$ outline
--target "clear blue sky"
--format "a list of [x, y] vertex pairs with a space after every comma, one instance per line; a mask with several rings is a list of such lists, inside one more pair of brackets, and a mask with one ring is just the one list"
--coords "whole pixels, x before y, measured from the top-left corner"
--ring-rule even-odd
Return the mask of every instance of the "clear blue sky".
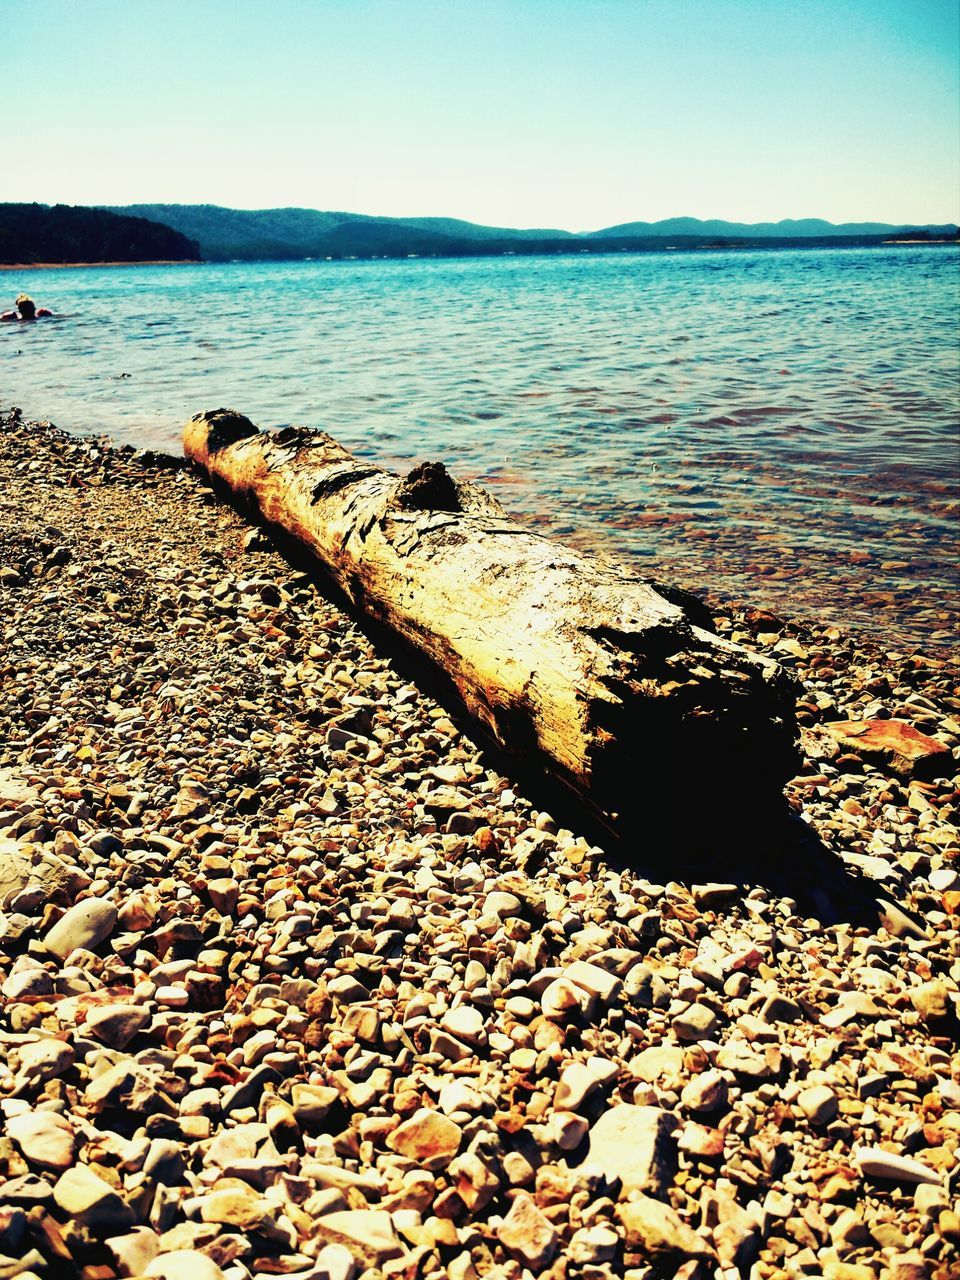
[[818, 216], [833, 220], [960, 221], [960, 36], [957, 0], [0, 0], [0, 73], [6, 96], [0, 164], [0, 199], [74, 203], [207, 202], [249, 208], [295, 205], [390, 215], [438, 214], [503, 225], [591, 229], [623, 221], [685, 215], [752, 221]]

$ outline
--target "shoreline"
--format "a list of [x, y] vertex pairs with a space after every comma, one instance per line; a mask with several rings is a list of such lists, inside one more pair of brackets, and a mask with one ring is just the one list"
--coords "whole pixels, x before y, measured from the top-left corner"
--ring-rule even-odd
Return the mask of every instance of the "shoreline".
[[861, 248], [912, 247], [953, 245], [960, 247], [960, 242], [956, 237], [929, 239], [869, 239], [861, 242], [861, 238], [852, 237], [857, 243], [846, 243], [841, 236], [834, 244], [830, 239], [781, 243], [775, 238], [739, 243], [681, 243], [645, 244], [638, 246], [585, 247], [581, 245], [537, 250], [514, 247], [493, 250], [475, 247], [456, 253], [438, 253], [340, 254], [258, 259], [254, 258], [85, 262], [0, 264], [0, 271], [44, 270], [105, 267], [228, 265], [239, 263], [245, 265], [281, 265], [295, 263], [313, 263], [443, 261], [466, 260], [501, 257], [547, 257], [586, 255], [595, 256], [645, 255], [669, 252], [712, 253], [804, 250], [809, 251]]
[[[363, 1268], [468, 1280], [475, 1274], [648, 1279], [650, 1258], [700, 1261], [697, 1280], [722, 1274], [948, 1280], [960, 1257], [956, 1172], [960, 1135], [960, 1060], [955, 1055], [960, 977], [960, 672], [943, 662], [749, 609], [716, 610], [718, 633], [788, 665], [797, 676], [805, 765], [786, 791], [807, 841], [771, 829], [758, 859], [735, 842], [684, 860], [684, 813], [651, 811], [648, 847], [621, 852], [594, 844], [571, 808], [553, 815], [384, 649], [183, 465], [8, 417], [0, 418], [0, 592], [8, 647], [0, 693], [0, 1082], [10, 1141], [0, 1160], [0, 1200], [24, 1218], [11, 1252], [121, 1274], [142, 1274], [154, 1256], [186, 1250], [195, 1273], [221, 1278], [236, 1256], [306, 1280], [328, 1275], [335, 1243]], [[945, 777], [831, 737], [823, 725], [853, 718], [911, 726], [954, 756]], [[97, 1209], [77, 1233], [79, 1187]], [[882, 918], [859, 914], [875, 896], [886, 902]]]
[[21, 264], [8, 264], [0, 263], [0, 271], [18, 271], [110, 267], [130, 267], [168, 265], [177, 266], [187, 266], [204, 265], [204, 260], [148, 260], [138, 261], [72, 262], [56, 263], [50, 262]]

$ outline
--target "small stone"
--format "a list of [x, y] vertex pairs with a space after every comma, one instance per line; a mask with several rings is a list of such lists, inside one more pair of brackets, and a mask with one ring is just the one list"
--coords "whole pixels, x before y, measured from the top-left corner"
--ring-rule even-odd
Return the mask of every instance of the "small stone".
[[910, 989], [908, 993], [913, 1007], [924, 1021], [941, 1021], [947, 1018], [952, 1011], [949, 990], [943, 982], [932, 981]]
[[381, 1210], [360, 1209], [356, 1210], [342, 1210], [324, 1214], [314, 1220], [313, 1229], [315, 1236], [329, 1244], [339, 1244], [346, 1248], [357, 1263], [365, 1267], [380, 1267], [383, 1263], [402, 1256], [405, 1250], [398, 1237], [390, 1214]]
[[759, 1011], [759, 1015], [762, 1020], [769, 1023], [775, 1023], [779, 1022], [794, 1023], [803, 1020], [803, 1011], [797, 1002], [778, 992], [768, 997]]
[[624, 1228], [628, 1248], [640, 1250], [655, 1258], [696, 1259], [715, 1262], [717, 1256], [713, 1248], [669, 1206], [647, 1196], [641, 1196], [618, 1206], [617, 1213]]
[[18, 1050], [19, 1068], [16, 1079], [17, 1090], [32, 1089], [51, 1080], [60, 1078], [74, 1066], [75, 1053], [71, 1045], [62, 1040], [51, 1037], [21, 1044]]
[[949, 775], [953, 768], [952, 752], [941, 743], [921, 733], [907, 721], [890, 719], [886, 720], [853, 720], [825, 723], [822, 727], [844, 749], [854, 753], [863, 759], [889, 768], [901, 777], [928, 780]]
[[461, 1004], [446, 1013], [441, 1021], [441, 1027], [456, 1039], [474, 1047], [479, 1047], [486, 1043], [486, 1034], [484, 1028], [484, 1019], [480, 1011], [469, 1005]]
[[313, 1280], [352, 1280], [356, 1272], [356, 1264], [352, 1253], [342, 1244], [332, 1243], [324, 1246], [317, 1254], [315, 1270], [311, 1273]]
[[712, 1112], [726, 1105], [728, 1093], [727, 1082], [721, 1073], [714, 1069], [709, 1069], [692, 1078], [681, 1092], [681, 1103], [687, 1110], [700, 1113]]
[[920, 1252], [916, 1250], [912, 1250], [890, 1256], [883, 1274], [883, 1280], [929, 1280], [930, 1270], [928, 1263]]
[[315, 1085], [298, 1083], [293, 1085], [291, 1093], [293, 1110], [298, 1124], [304, 1125], [315, 1124], [323, 1119], [340, 1096], [339, 1091], [331, 1086]]
[[802, 1091], [797, 1098], [797, 1104], [811, 1124], [818, 1126], [823, 1126], [829, 1123], [835, 1118], [838, 1108], [838, 1100], [836, 1094], [828, 1085], [816, 1085]]
[[268, 1223], [272, 1221], [272, 1213], [267, 1204], [252, 1192], [226, 1189], [212, 1192], [203, 1199], [200, 1208], [201, 1221], [231, 1226], [243, 1231], [259, 1231]]
[[589, 1132], [589, 1149], [584, 1162], [602, 1169], [607, 1176], [620, 1178], [625, 1193], [635, 1190], [659, 1194], [670, 1182], [676, 1162], [675, 1145], [671, 1137], [675, 1122], [666, 1112], [656, 1107], [621, 1104], [603, 1112]]
[[117, 910], [113, 903], [101, 898], [87, 898], [70, 907], [50, 930], [43, 941], [46, 949], [62, 961], [75, 949], [93, 950], [112, 932], [117, 920]]
[[718, 1024], [717, 1014], [708, 1006], [699, 1003], [695, 1003], [672, 1019], [672, 1028], [678, 1039], [685, 1042], [693, 1042], [705, 1039], [712, 1039], [716, 1032]]
[[206, 1255], [191, 1249], [180, 1249], [162, 1254], [149, 1263], [143, 1274], [149, 1280], [225, 1280], [224, 1274], [219, 1265]]
[[567, 1250], [570, 1260], [579, 1264], [595, 1264], [610, 1261], [614, 1256], [619, 1244], [619, 1236], [606, 1224], [578, 1229], [571, 1238]]
[[690, 1154], [709, 1159], [715, 1159], [724, 1155], [725, 1136], [722, 1130], [705, 1126], [695, 1123], [689, 1123], [683, 1126], [678, 1142], [678, 1148]]
[[222, 915], [231, 915], [236, 909], [239, 900], [240, 886], [236, 880], [217, 878], [209, 881], [207, 885], [207, 894], [213, 907]]
[[914, 1183], [928, 1183], [932, 1185], [941, 1185], [941, 1176], [928, 1166], [916, 1160], [875, 1147], [860, 1147], [854, 1153], [854, 1160], [864, 1175], [875, 1178]]
[[694, 884], [690, 889], [695, 902], [699, 907], [709, 910], [724, 904], [739, 895], [742, 891], [739, 885], [729, 883]]
[[496, 1230], [497, 1238], [513, 1257], [536, 1273], [548, 1265], [556, 1252], [558, 1235], [552, 1223], [542, 1214], [529, 1194], [522, 1192], [517, 1193], [506, 1216]]
[[54, 1199], [61, 1210], [80, 1225], [93, 1229], [120, 1228], [134, 1225], [135, 1217], [134, 1212], [111, 1185], [105, 1182], [85, 1165], [80, 1164], [66, 1170], [54, 1186]]
[[158, 1235], [148, 1227], [137, 1227], [130, 1233], [108, 1239], [103, 1243], [112, 1256], [119, 1275], [123, 1277], [134, 1277], [144, 1275], [149, 1264], [157, 1257], [160, 1247], [160, 1241]]
[[439, 1112], [423, 1107], [389, 1134], [387, 1144], [390, 1149], [409, 1158], [430, 1171], [442, 1169], [450, 1163], [459, 1150], [462, 1136], [460, 1128], [455, 1122]]
[[87, 1032], [111, 1048], [122, 1050], [150, 1020], [149, 1010], [139, 1005], [117, 1004], [104, 1006], [91, 1010], [88, 1014], [84, 1025]]
[[522, 902], [516, 895], [503, 891], [492, 891], [486, 895], [483, 904], [483, 914], [495, 916], [501, 918], [512, 917], [518, 915], [522, 908]]
[[579, 1062], [572, 1062], [563, 1069], [554, 1096], [554, 1107], [559, 1110], [576, 1112], [592, 1092], [597, 1088], [598, 1082], [596, 1077], [586, 1064]]
[[6, 1123], [6, 1131], [20, 1149], [29, 1163], [48, 1170], [61, 1172], [73, 1164], [76, 1136], [73, 1127], [67, 1119], [58, 1113], [49, 1111], [33, 1111], [11, 1117]]

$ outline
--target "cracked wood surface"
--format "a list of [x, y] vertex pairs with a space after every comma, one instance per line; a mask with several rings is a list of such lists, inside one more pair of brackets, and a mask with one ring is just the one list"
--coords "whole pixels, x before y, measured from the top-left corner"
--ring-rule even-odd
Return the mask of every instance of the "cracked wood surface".
[[709, 614], [693, 596], [640, 576], [626, 566], [574, 551], [512, 521], [493, 498], [478, 487], [453, 480], [440, 464], [424, 463], [404, 479], [354, 457], [328, 435], [295, 427], [264, 434], [237, 413], [220, 409], [195, 416], [184, 428], [185, 455], [258, 515], [307, 547], [351, 600], [431, 660], [453, 683], [467, 708], [506, 750], [536, 759], [613, 823], [628, 811], [640, 822], [645, 805], [693, 789], [707, 803], [771, 799], [797, 768], [793, 681], [775, 664], [752, 655], [711, 633]]

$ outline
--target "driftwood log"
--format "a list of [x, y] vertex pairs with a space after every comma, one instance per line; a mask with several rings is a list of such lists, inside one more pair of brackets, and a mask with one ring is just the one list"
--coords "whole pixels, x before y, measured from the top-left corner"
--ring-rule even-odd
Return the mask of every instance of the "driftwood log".
[[712, 633], [710, 616], [696, 598], [640, 576], [627, 567], [567, 548], [509, 518], [492, 497], [474, 486], [453, 481], [440, 464], [424, 463], [404, 479], [353, 456], [326, 434], [295, 427], [264, 434], [245, 418], [222, 408], [195, 416], [184, 428], [184, 453], [243, 505], [308, 548], [351, 600], [432, 661], [454, 685], [466, 707], [506, 750], [541, 766], [580, 795], [607, 823], [643, 823], [678, 796], [684, 807], [672, 820], [693, 821], [719, 802], [727, 814], [766, 806], [798, 768], [793, 680], [774, 663], [752, 655]]

